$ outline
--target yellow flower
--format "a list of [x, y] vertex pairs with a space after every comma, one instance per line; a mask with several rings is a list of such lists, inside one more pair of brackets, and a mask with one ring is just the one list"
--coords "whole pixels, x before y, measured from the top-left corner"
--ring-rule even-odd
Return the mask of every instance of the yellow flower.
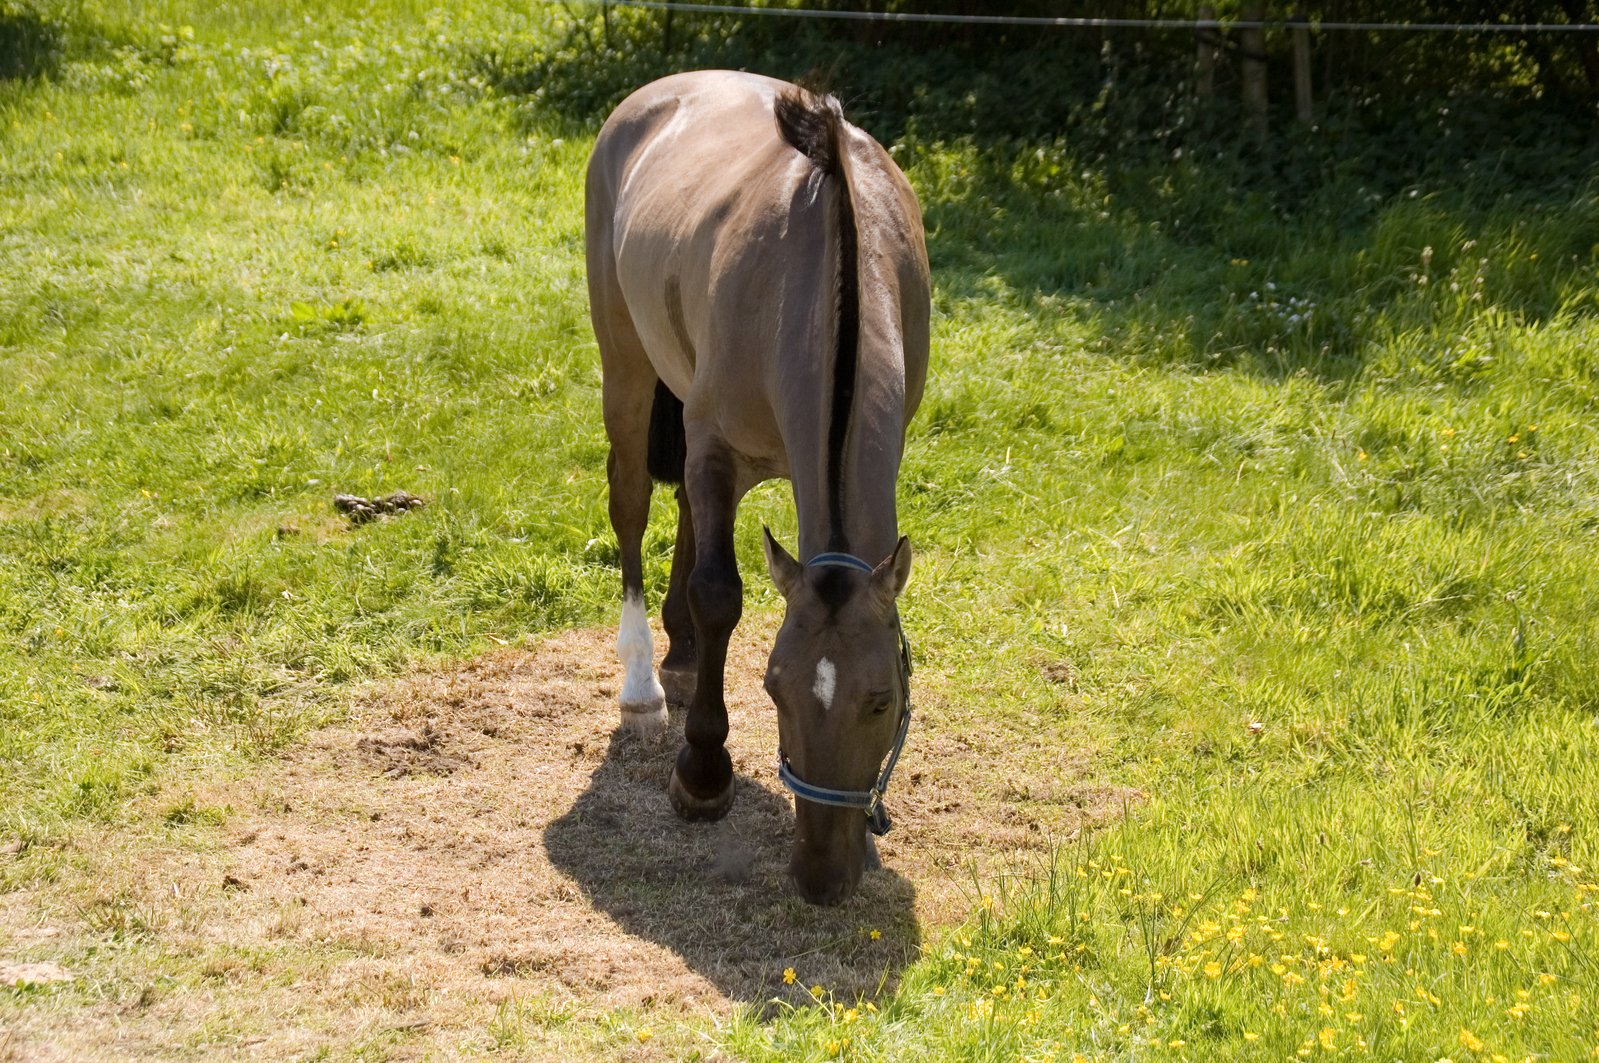
[[1469, 1030], [1463, 1027], [1459, 1033], [1459, 1042], [1465, 1048], [1474, 1053], [1481, 1052], [1485, 1049], [1484, 1042]]
[[643, 1043], [649, 1040], [652, 1036], [652, 1031], [646, 1028], [637, 1030], [635, 1035], [638, 1042]]
[[1257, 1041], [1260, 1037], [1259, 1033], [1246, 1031], [1243, 1035], [1244, 1040], [1252, 1042]]
[[869, 938], [874, 941], [881, 939], [881, 930], [875, 928], [870, 931]]
[[809, 993], [815, 999], [820, 1000], [826, 990], [820, 984], [811, 986]]
[[792, 985], [796, 981], [797, 975], [794, 968], [788, 967], [783, 972], [783, 981], [785, 985]]
[[1333, 1051], [1336, 1046], [1335, 1042], [1336, 1032], [1332, 1027], [1325, 1027], [1318, 1033], [1318, 1040], [1321, 1046], [1324, 1051]]
[[1204, 973], [1208, 978], [1215, 979], [1221, 975], [1223, 970], [1222, 965], [1216, 961], [1210, 961], [1205, 964], [1203, 969]]

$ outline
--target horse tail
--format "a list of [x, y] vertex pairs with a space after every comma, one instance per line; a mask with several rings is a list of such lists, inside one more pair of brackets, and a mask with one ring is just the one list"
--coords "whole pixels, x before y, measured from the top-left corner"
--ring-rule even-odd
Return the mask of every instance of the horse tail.
[[859, 354], [860, 314], [858, 236], [850, 184], [850, 174], [842, 108], [835, 97], [793, 88], [778, 94], [774, 112], [782, 139], [811, 160], [831, 181], [836, 190], [838, 281], [836, 295], [836, 353], [827, 456], [831, 548], [843, 550], [843, 467], [845, 446], [853, 405]]
[[683, 484], [686, 456], [686, 440], [684, 424], [684, 404], [662, 381], [657, 380], [649, 427], [646, 464], [649, 475], [659, 483]]

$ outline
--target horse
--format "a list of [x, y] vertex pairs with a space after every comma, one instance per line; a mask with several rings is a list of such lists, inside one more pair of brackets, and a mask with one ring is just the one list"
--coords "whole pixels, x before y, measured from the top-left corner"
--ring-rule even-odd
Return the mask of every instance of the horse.
[[[622, 726], [652, 736], [666, 728], [668, 702], [687, 705], [683, 740], [667, 790], [672, 807], [690, 822], [721, 819], [734, 800], [723, 677], [728, 641], [742, 614], [742, 585], [734, 550], [735, 510], [750, 487], [772, 478], [790, 479], [798, 521], [797, 559], [763, 528], [765, 564], [786, 605], [764, 679], [779, 721], [779, 777], [797, 795], [790, 873], [805, 900], [827, 906], [847, 900], [877, 856], [872, 836], [889, 828], [882, 798], [910, 720], [909, 655], [896, 604], [910, 577], [913, 547], [897, 528], [896, 483], [907, 429], [924, 390], [929, 347], [930, 279], [919, 201], [887, 150], [845, 119], [837, 99], [767, 77], [728, 70], [671, 75], [634, 91], [608, 118], [597, 137], [586, 175], [586, 261], [592, 323], [600, 352], [610, 521], [617, 536], [623, 595], [617, 650], [625, 673], [619, 697]], [[643, 596], [642, 541], [654, 482], [677, 485], [677, 536], [661, 615], [669, 646], [657, 677]]]

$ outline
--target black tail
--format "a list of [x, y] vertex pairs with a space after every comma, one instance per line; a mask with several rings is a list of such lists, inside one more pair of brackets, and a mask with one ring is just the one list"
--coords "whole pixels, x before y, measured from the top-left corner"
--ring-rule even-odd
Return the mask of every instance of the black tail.
[[827, 462], [830, 521], [830, 549], [845, 550], [843, 510], [843, 466], [845, 445], [852, 412], [859, 354], [858, 238], [847, 168], [843, 157], [846, 150], [841, 138], [845, 120], [837, 98], [793, 88], [778, 95], [774, 111], [781, 136], [831, 178], [836, 189], [839, 227], [838, 242], [837, 341], [833, 392], [830, 413]]
[[647, 452], [647, 468], [650, 476], [659, 483], [683, 484], [686, 453], [683, 404], [663, 382], [658, 380], [651, 412]]

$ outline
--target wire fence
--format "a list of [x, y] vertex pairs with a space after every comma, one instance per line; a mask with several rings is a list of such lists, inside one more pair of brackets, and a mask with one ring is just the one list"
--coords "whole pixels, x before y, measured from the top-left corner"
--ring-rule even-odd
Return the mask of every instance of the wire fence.
[[[1599, 23], [1430, 23], [1321, 21], [1293, 19], [1259, 20], [1017, 16], [816, 9], [801, 7], [755, 6], [693, 2], [686, 0], [578, 0], [592, 7], [641, 9], [688, 13], [877, 22], [1090, 29], [1125, 28], [1201, 31], [1306, 28], [1316, 31], [1338, 32], [1507, 33], [1514, 34], [1599, 33]], [[570, 0], [541, 0], [545, 3], [570, 7]]]

